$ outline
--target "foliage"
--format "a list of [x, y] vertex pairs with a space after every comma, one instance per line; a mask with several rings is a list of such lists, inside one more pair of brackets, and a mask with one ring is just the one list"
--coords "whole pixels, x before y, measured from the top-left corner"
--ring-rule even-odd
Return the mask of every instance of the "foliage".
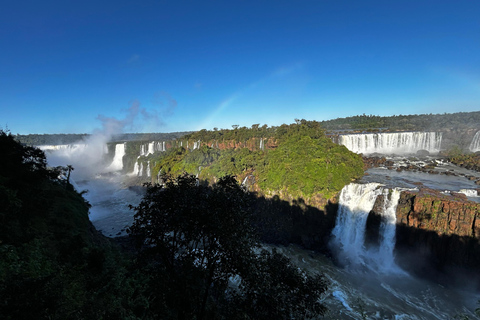
[[[143, 269], [154, 281], [155, 285], [150, 287], [153, 298], [158, 304], [170, 312], [166, 318], [186, 318], [190, 319], [223, 318], [261, 319], [268, 318], [290, 319], [303, 318], [307, 315], [317, 316], [323, 313], [324, 309], [317, 299], [325, 292], [325, 284], [320, 276], [311, 276], [298, 270], [287, 258], [275, 252], [255, 254], [258, 244], [252, 224], [252, 214], [248, 197], [232, 176], [222, 177], [214, 186], [198, 185], [195, 176], [183, 175], [176, 178], [164, 176], [165, 186], [149, 185], [145, 197], [135, 209], [135, 221], [129, 231], [143, 249], [142, 254], [144, 261], [149, 261], [149, 268]], [[231, 281], [234, 276], [241, 279], [239, 287], [235, 288]]]
[[215, 128], [212, 132], [205, 129], [185, 135], [182, 139], [184, 140], [203, 141], [229, 141], [242, 142], [253, 138], [257, 138], [261, 137], [266, 138], [275, 136], [276, 128], [274, 127], [268, 127], [267, 125], [259, 126], [259, 124], [254, 124], [251, 128], [243, 127], [236, 127], [232, 130], [230, 129], [221, 129], [219, 130]]
[[290, 194], [310, 196], [317, 193], [321, 193], [327, 198], [339, 191], [354, 178], [360, 178], [363, 174], [363, 164], [360, 156], [349, 151], [343, 146], [336, 145], [327, 138], [314, 138], [300, 133], [287, 136], [278, 148], [269, 152], [265, 158], [265, 166], [260, 169], [259, 184], [261, 188], [269, 190], [278, 190], [287, 189]]
[[372, 115], [361, 115], [343, 118], [339, 118], [321, 122], [321, 125], [327, 130], [375, 130], [410, 131], [439, 130], [447, 128], [456, 128], [461, 129], [474, 128], [478, 128], [478, 123], [480, 123], [480, 112], [463, 112], [448, 114], [430, 114], [408, 115], [397, 115], [384, 117]]
[[3, 319], [78, 319], [127, 318], [132, 315], [137, 303], [134, 296], [134, 283], [125, 277], [127, 270], [122, 257], [107, 242], [99, 243], [100, 239], [93, 236], [95, 232], [88, 219], [88, 203], [75, 191], [58, 179], [59, 169], [50, 170], [46, 165], [45, 155], [41, 150], [19, 144], [10, 134], [0, 131], [0, 221], [0, 313]]
[[455, 148], [455, 149], [450, 150], [445, 154], [448, 160], [449, 161], [454, 164], [467, 169], [476, 171], [480, 171], [480, 153], [470, 153], [466, 154], [461, 152], [459, 149]]
[[[190, 139], [196, 139], [204, 143], [201, 147], [193, 150], [186, 148], [178, 148], [157, 156], [154, 160], [156, 164], [152, 175], [156, 177], [159, 172], [176, 175], [186, 172], [197, 175], [202, 179], [212, 182], [219, 177], [226, 175], [232, 175], [240, 177], [253, 172], [260, 188], [265, 191], [274, 191], [285, 190], [295, 196], [310, 197], [320, 192], [327, 198], [340, 191], [342, 187], [353, 179], [361, 177], [363, 173], [363, 163], [361, 157], [349, 151], [345, 147], [334, 144], [326, 135], [319, 123], [314, 121], [298, 120], [293, 124], [270, 128], [266, 126], [260, 127], [256, 124], [250, 129], [243, 127], [232, 130], [200, 131], [184, 137]], [[258, 147], [218, 148], [214, 147], [219, 143], [217, 139], [226, 146], [228, 139], [235, 141], [243, 141], [243, 145], [251, 145], [248, 139], [253, 139]], [[260, 150], [259, 145], [259, 140], [269, 138], [270, 144], [266, 150]]]
[[318, 275], [311, 276], [300, 270], [286, 257], [275, 250], [271, 251], [261, 250], [255, 265], [242, 280], [239, 286], [239, 290], [232, 290], [230, 304], [235, 306], [230, 306], [234, 311], [230, 310], [229, 319], [304, 319], [316, 318], [327, 310], [317, 299], [326, 292], [326, 285], [322, 276]]

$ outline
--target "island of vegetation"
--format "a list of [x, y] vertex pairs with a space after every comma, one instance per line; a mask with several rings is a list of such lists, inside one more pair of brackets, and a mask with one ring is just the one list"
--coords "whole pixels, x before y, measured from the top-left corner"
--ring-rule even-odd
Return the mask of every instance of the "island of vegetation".
[[[136, 161], [144, 162], [146, 167], [150, 162], [152, 170], [151, 176], [155, 179], [163, 174], [178, 175], [186, 172], [197, 176], [202, 182], [213, 183], [221, 176], [230, 175], [237, 177], [239, 182], [245, 181], [251, 191], [256, 191], [263, 195], [280, 195], [284, 198], [296, 199], [300, 198], [307, 202], [317, 199], [327, 200], [332, 198], [348, 183], [363, 176], [363, 162], [361, 156], [349, 151], [346, 147], [334, 143], [325, 133], [319, 122], [302, 120], [297, 120], [296, 123], [274, 127], [254, 125], [250, 128], [234, 126], [232, 130], [223, 129], [210, 131], [203, 130], [181, 137], [182, 144], [172, 148], [165, 152], [142, 157]], [[130, 152], [130, 159], [138, 155], [138, 146], [127, 145], [127, 159]]]

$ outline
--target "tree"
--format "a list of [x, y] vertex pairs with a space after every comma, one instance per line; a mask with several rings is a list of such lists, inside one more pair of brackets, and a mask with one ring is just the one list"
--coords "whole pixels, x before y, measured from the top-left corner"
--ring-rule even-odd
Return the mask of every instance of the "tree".
[[[312, 279], [318, 279], [298, 272], [297, 268], [292, 266], [287, 258], [278, 255], [258, 254], [258, 241], [253, 226], [250, 205], [250, 198], [232, 176], [225, 176], [212, 186], [199, 184], [194, 176], [185, 174], [175, 178], [165, 176], [165, 186], [155, 185], [147, 185], [147, 192], [138, 207], [132, 207], [135, 211], [134, 222], [127, 232], [137, 240], [143, 261], [147, 261], [150, 267], [146, 269], [152, 279], [150, 286], [154, 303], [151, 304], [153, 314], [165, 313], [165, 309], [169, 310], [169, 315], [165, 317], [188, 319], [223, 318], [239, 317], [243, 314], [246, 318], [259, 319], [267, 315], [275, 315], [283, 314], [284, 318], [295, 318], [300, 314], [295, 310], [301, 307], [303, 313], [321, 314], [323, 310], [318, 299], [325, 289], [324, 283]], [[264, 309], [263, 303], [254, 303], [257, 296], [267, 298], [273, 287], [277, 297], [283, 297], [280, 301], [269, 309]], [[238, 294], [230, 290], [232, 276], [242, 279]], [[300, 303], [311, 298], [315, 303]], [[265, 279], [261, 281], [255, 281], [259, 278]], [[287, 283], [280, 279], [287, 279]]]
[[231, 307], [229, 319], [304, 319], [317, 318], [325, 313], [326, 309], [319, 301], [319, 297], [326, 292], [326, 284], [324, 278], [320, 275], [311, 276], [300, 270], [285, 256], [274, 249], [272, 251], [262, 250], [258, 256], [256, 264], [242, 280], [240, 284], [241, 291], [232, 292]]
[[186, 317], [194, 315], [200, 320], [205, 317], [212, 291], [226, 287], [229, 277], [239, 272], [243, 265], [254, 256], [253, 249], [256, 242], [250, 220], [247, 197], [233, 177], [229, 176], [222, 178], [212, 187], [197, 185], [196, 177], [189, 175], [183, 175], [176, 178], [164, 177], [165, 187], [157, 185], [149, 185], [145, 197], [135, 209], [135, 220], [129, 232], [145, 246], [144, 254], [153, 258], [161, 264], [169, 278], [176, 282], [195, 274], [196, 279], [182, 288], [173, 283], [166, 283], [167, 287], [175, 285], [175, 292], [170, 295], [182, 305], [170, 305], [176, 301], [166, 301], [167, 305], [176, 309]]

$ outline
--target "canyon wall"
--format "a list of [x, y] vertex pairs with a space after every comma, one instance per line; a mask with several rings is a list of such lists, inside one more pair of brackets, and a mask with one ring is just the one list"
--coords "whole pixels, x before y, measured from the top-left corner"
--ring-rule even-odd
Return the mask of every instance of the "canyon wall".
[[[415, 191], [403, 191], [398, 202], [396, 213], [396, 239], [395, 250], [397, 263], [405, 269], [420, 275], [434, 278], [443, 276], [445, 274], [468, 277], [472, 284], [478, 286], [480, 282], [476, 274], [480, 267], [480, 203], [469, 201], [465, 195], [457, 193], [444, 193], [426, 188], [421, 188]], [[380, 210], [381, 200], [379, 196], [367, 222], [367, 243], [378, 242], [378, 229], [381, 223], [381, 216], [376, 212]]]

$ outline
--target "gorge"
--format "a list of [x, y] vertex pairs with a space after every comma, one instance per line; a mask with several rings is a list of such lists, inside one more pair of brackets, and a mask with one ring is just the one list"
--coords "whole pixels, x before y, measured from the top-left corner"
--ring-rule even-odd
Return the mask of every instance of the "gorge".
[[[339, 317], [347, 319], [355, 318], [359, 311], [355, 306], [355, 295], [362, 298], [362, 307], [374, 318], [442, 319], [456, 313], [464, 313], [472, 315], [476, 298], [472, 294], [450, 287], [443, 291], [434, 284], [422, 283], [423, 290], [428, 290], [423, 299], [408, 290], [419, 285], [404, 270], [423, 276], [432, 270], [440, 272], [465, 268], [478, 269], [478, 222], [479, 204], [473, 201], [478, 199], [477, 185], [466, 176], [480, 177], [474, 172], [468, 172], [443, 161], [436, 155], [444, 148], [443, 144], [453, 140], [449, 134], [432, 132], [411, 132], [407, 133], [387, 133], [340, 135], [338, 141], [355, 152], [385, 155], [392, 164], [391, 168], [383, 166], [368, 169], [365, 176], [355, 183], [347, 184], [342, 190], [337, 201], [338, 209], [328, 218], [336, 223], [319, 223], [322, 229], [316, 230], [317, 234], [332, 234], [328, 245], [333, 257], [334, 264], [316, 256], [316, 262], [311, 261], [312, 256], [290, 246], [283, 249], [292, 256], [299, 256], [299, 264], [321, 265], [320, 269], [328, 274], [334, 284], [326, 299], [327, 305], [341, 309]], [[224, 150], [239, 148], [249, 148], [255, 151], [279, 149], [279, 142], [270, 137], [242, 141], [206, 140], [195, 139], [168, 141], [126, 142], [116, 143], [102, 150], [110, 150], [105, 168], [113, 173], [97, 177], [97, 181], [119, 182], [125, 176], [146, 181], [157, 182], [160, 176], [159, 161], [177, 146], [187, 149], [192, 155], [203, 147]], [[127, 185], [119, 189], [113, 188], [109, 194], [122, 200], [116, 204], [104, 198], [96, 200], [93, 194], [89, 200], [94, 206], [91, 220], [107, 235], [114, 236], [125, 235], [124, 230], [133, 219], [130, 212], [120, 208], [127, 205], [125, 199], [133, 200], [141, 197]], [[397, 170], [407, 162], [420, 168], [433, 159], [437, 164], [435, 169], [446, 174], [431, 174], [410, 170]], [[371, 281], [371, 287], [365, 292], [353, 288], [342, 281], [338, 277], [357, 283], [359, 274]], [[322, 251], [322, 241], [313, 240], [305, 234], [298, 234], [299, 243], [303, 247]], [[327, 217], [333, 211], [325, 209], [326, 202], [311, 197], [304, 202], [307, 207], [314, 206], [325, 212]], [[381, 281], [377, 285], [386, 291], [374, 290], [374, 275], [380, 275]], [[462, 142], [463, 146], [471, 147], [474, 143], [476, 134], [469, 133], [473, 140]], [[399, 304], [407, 302], [405, 307], [391, 306], [387, 299], [395, 299]], [[293, 204], [295, 199], [280, 192], [276, 194]], [[192, 174], [205, 174], [205, 170], [195, 165]], [[253, 192], [261, 191], [258, 184], [254, 182], [249, 187]], [[401, 288], [399, 282], [411, 283], [410, 289]], [[79, 185], [88, 188], [94, 186], [83, 180]], [[479, 280], [472, 276], [469, 280], [470, 284]], [[115, 209], [115, 216], [108, 213]], [[413, 256], [419, 263], [412, 263]], [[433, 305], [428, 299], [436, 300]], [[416, 154], [423, 150], [421, 157]]]

